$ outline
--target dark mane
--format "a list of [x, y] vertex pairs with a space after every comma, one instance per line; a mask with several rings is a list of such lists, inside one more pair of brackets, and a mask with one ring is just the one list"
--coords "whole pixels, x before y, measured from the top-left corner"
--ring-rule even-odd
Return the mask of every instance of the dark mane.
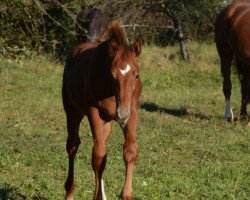
[[136, 62], [134, 56], [132, 56], [133, 48], [132, 50], [129, 44], [125, 33], [123, 28], [122, 27], [122, 23], [118, 20], [116, 20], [112, 22], [110, 29], [110, 41], [115, 40], [118, 46], [118, 50], [115, 57], [113, 62], [115, 63], [118, 61], [128, 62], [128, 61], [132, 62]]

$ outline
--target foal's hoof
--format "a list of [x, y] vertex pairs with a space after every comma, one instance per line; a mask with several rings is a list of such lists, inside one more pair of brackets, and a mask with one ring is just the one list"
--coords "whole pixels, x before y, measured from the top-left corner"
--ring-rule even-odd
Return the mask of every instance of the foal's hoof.
[[75, 186], [75, 181], [73, 180], [66, 179], [68, 180], [65, 182], [65, 186], [66, 194], [65, 200], [71, 200], [75, 199], [73, 197], [73, 193]]
[[247, 126], [248, 127], [250, 128], [250, 121], [248, 121]]
[[121, 198], [123, 199], [121, 200], [133, 200], [133, 197], [130, 197], [126, 196], [128, 197], [125, 196]]
[[71, 195], [66, 195], [65, 200], [74, 200], [72, 193]]
[[[121, 196], [120, 196], [122, 200], [133, 200], [133, 196], [132, 193], [128, 193], [127, 195], [125, 194], [124, 196], [121, 192]], [[128, 195], [130, 196], [127, 196]]]

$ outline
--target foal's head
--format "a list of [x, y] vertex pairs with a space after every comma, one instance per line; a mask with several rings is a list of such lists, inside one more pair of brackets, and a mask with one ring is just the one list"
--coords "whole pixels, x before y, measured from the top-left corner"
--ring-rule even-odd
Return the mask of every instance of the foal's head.
[[112, 59], [111, 70], [111, 74], [113, 79], [115, 92], [117, 109], [116, 112], [116, 119], [120, 124], [125, 125], [129, 118], [131, 113], [131, 104], [136, 86], [139, 80], [139, 70], [137, 62], [137, 58], [141, 51], [141, 42], [138, 40], [135, 41], [131, 48], [126, 43], [126, 37], [122, 29], [119, 21], [114, 21], [111, 26], [111, 39], [109, 43], [109, 54]]

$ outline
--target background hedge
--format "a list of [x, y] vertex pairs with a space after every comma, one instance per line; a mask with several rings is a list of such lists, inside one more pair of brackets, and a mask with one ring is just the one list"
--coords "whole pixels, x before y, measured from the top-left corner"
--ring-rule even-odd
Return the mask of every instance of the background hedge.
[[87, 1], [81, 0], [11, 0], [1, 0], [0, 5], [0, 50], [2, 54], [6, 54], [14, 56], [20, 53], [28, 54], [30, 50], [35, 50], [39, 53], [47, 52], [52, 54], [55, 57], [61, 58], [65, 56], [68, 49], [76, 43], [75, 22], [75, 17], [82, 7], [86, 7], [93, 6], [99, 8], [110, 20], [120, 18], [124, 24], [137, 24], [137, 27], [127, 27], [126, 31], [129, 38], [138, 37], [142, 38], [145, 43], [154, 43], [158, 45], [167, 45], [175, 42], [175, 30], [166, 27], [173, 26], [172, 17], [178, 18], [182, 23], [186, 38], [193, 40], [213, 41], [213, 30], [215, 18], [219, 11], [229, 3], [229, 1], [215, 0], [144, 0], [118, 0], [114, 1], [104, 0], [91, 0]]

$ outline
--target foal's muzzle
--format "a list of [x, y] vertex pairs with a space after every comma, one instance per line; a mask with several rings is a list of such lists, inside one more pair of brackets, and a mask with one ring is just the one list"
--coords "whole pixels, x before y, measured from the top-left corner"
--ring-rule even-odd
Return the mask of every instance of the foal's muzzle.
[[121, 112], [120, 108], [118, 108], [116, 112], [116, 119], [121, 125], [125, 125], [127, 122], [130, 116], [130, 111], [128, 108], [126, 112]]

